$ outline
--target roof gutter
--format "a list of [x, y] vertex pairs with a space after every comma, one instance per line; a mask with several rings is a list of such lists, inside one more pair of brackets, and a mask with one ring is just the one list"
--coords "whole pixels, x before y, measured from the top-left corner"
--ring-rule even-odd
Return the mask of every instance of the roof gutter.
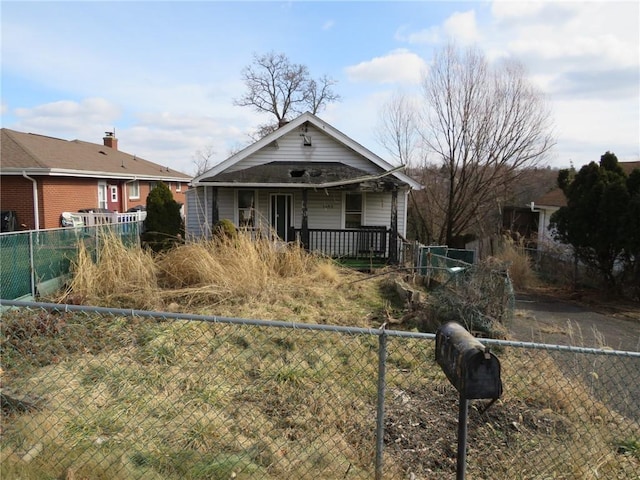
[[33, 205], [34, 219], [34, 230], [40, 230], [39, 219], [38, 193], [37, 186], [37, 182], [34, 178], [27, 176], [26, 171], [22, 171], [22, 176], [33, 183], [32, 190]]
[[[192, 177], [183, 177], [158, 174], [141, 174], [137, 173], [127, 174], [106, 172], [88, 171], [48, 168], [33, 168], [28, 170], [30, 175], [65, 177], [92, 178], [126, 180], [136, 179], [137, 180], [174, 182], [189, 183]], [[2, 175], [23, 175], [27, 170], [20, 168], [3, 168]]]

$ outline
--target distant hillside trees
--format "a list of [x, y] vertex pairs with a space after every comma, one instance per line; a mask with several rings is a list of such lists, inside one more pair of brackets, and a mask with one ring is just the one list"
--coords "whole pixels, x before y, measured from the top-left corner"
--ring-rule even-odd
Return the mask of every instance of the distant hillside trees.
[[622, 170], [614, 153], [606, 152], [601, 158], [599, 163], [592, 162], [582, 167], [579, 171], [563, 170], [558, 174], [558, 184], [567, 198], [567, 206], [561, 208], [551, 216], [550, 228], [555, 239], [572, 246], [578, 260], [599, 272], [605, 285], [610, 288], [618, 286], [631, 287], [636, 298], [640, 297], [640, 169], [634, 169], [629, 176]]

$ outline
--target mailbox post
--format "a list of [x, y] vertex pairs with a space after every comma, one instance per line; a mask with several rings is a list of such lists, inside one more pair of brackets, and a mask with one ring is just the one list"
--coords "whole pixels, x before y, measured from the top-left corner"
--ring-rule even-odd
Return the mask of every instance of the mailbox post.
[[496, 400], [502, 393], [502, 384], [500, 374], [500, 364], [497, 358], [478, 340], [469, 333], [466, 329], [456, 322], [449, 322], [438, 329], [436, 333], [436, 360], [443, 370], [449, 380], [459, 393], [458, 447], [457, 464], [457, 480], [463, 480], [465, 476], [466, 464], [466, 447], [468, 400], [475, 399], [489, 399]]

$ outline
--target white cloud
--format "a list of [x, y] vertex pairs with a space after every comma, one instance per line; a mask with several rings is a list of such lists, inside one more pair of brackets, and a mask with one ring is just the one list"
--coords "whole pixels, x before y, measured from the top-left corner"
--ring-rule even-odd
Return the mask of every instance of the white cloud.
[[121, 110], [118, 106], [102, 98], [88, 98], [79, 102], [66, 100], [48, 103], [31, 108], [18, 108], [13, 111], [18, 120], [12, 128], [20, 130], [39, 132], [43, 130], [46, 132], [59, 134], [71, 131], [93, 132], [94, 137], [96, 129], [101, 132], [112, 128], [120, 118]]
[[519, 18], [530, 18], [536, 15], [544, 8], [544, 4], [542, 2], [524, 1], [494, 1], [491, 5], [491, 10], [493, 17], [501, 21], [512, 21]]
[[[196, 151], [211, 146], [215, 152], [214, 161], [221, 161], [229, 155], [230, 149], [247, 144], [249, 129], [264, 120], [251, 113], [237, 107], [215, 116], [192, 113], [178, 113], [174, 111], [133, 113], [133, 120], [125, 122], [120, 107], [102, 98], [88, 98], [79, 102], [67, 100], [48, 103], [31, 108], [17, 108], [14, 112], [18, 120], [10, 128], [20, 131], [39, 133], [69, 140], [77, 139], [100, 144], [104, 131], [111, 131], [115, 128], [121, 150], [188, 174], [194, 173], [193, 156]], [[124, 122], [130, 125], [120, 127]], [[244, 129], [238, 127], [244, 125]]]
[[369, 82], [385, 84], [397, 83], [404, 84], [415, 84], [419, 83], [423, 72], [426, 67], [425, 61], [418, 55], [405, 49], [399, 49], [380, 57], [376, 57], [370, 60], [346, 68], [346, 72], [350, 81], [355, 82]]
[[455, 12], [451, 15], [440, 25], [436, 25], [415, 31], [409, 31], [406, 26], [400, 27], [396, 32], [395, 39], [399, 41], [406, 42], [410, 44], [437, 44], [452, 40], [462, 45], [470, 45], [480, 40], [481, 36], [477, 25], [475, 11], [471, 10], [464, 12]]
[[[492, 36], [494, 44], [500, 42], [515, 56], [531, 59], [557, 68], [559, 62], [563, 62], [565, 67], [577, 67], [583, 69], [638, 66], [640, 59], [640, 44], [638, 40], [640, 5], [634, 2], [587, 2], [583, 3], [565, 2], [540, 2], [536, 3], [512, 2], [493, 2], [494, 23], [493, 28], [501, 33]], [[514, 22], [514, 17], [520, 18], [522, 22]]]
[[474, 9], [466, 12], [456, 12], [446, 19], [443, 25], [443, 28], [449, 39], [454, 40], [462, 45], [470, 45], [480, 40], [480, 35], [477, 27], [475, 13]]
[[333, 20], [327, 20], [322, 26], [322, 30], [329, 30], [333, 28], [335, 24], [335, 21]]
[[398, 41], [405, 42], [411, 44], [436, 44], [440, 42], [442, 38], [441, 28], [438, 26], [434, 26], [419, 30], [414, 32], [408, 31], [406, 26], [402, 26], [396, 31], [395, 38]]

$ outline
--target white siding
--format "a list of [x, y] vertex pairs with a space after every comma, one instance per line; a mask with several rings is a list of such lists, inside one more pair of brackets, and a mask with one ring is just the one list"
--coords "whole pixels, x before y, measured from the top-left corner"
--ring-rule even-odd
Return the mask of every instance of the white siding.
[[398, 194], [398, 231], [403, 237], [407, 238], [407, 226], [406, 221], [408, 213], [408, 201], [409, 191], [407, 190], [405, 191], [400, 191]]
[[[310, 229], [344, 229], [344, 196], [342, 191], [334, 190], [313, 191], [308, 190], [308, 225]], [[186, 198], [187, 208], [186, 228], [188, 236], [208, 237], [210, 232], [213, 204], [212, 187], [207, 187], [206, 195], [203, 187], [187, 190]], [[298, 189], [257, 189], [256, 194], [256, 227], [268, 230], [270, 221], [270, 196], [275, 193], [292, 195], [293, 203], [293, 224], [295, 228], [301, 228], [302, 218], [302, 192]], [[364, 195], [363, 223], [367, 226], [390, 226], [391, 216], [391, 193], [372, 193], [367, 191]], [[218, 219], [229, 219], [237, 226], [236, 189], [228, 188], [218, 188]], [[401, 190], [398, 194], [398, 232], [406, 237], [406, 223], [407, 193]]]
[[364, 225], [369, 226], [389, 226], [391, 217], [391, 193], [364, 193]]
[[220, 188], [218, 190], [218, 217], [220, 220], [225, 219], [229, 219], [236, 225], [238, 220], [235, 205], [236, 207], [236, 198], [234, 189]]
[[[333, 190], [321, 191], [309, 191], [308, 196], [308, 227], [311, 229], [338, 229], [342, 228], [341, 222], [342, 220], [343, 201], [341, 192]], [[296, 227], [300, 228], [301, 222], [297, 222]], [[299, 203], [295, 205], [299, 208]]]
[[361, 155], [341, 144], [325, 133], [313, 126], [309, 126], [307, 134], [311, 137], [312, 146], [304, 146], [302, 132], [298, 130], [290, 132], [277, 140], [277, 147], [268, 145], [247, 158], [228, 168], [225, 172], [231, 172], [276, 161], [315, 162], [339, 162], [362, 170], [372, 174], [380, 173], [381, 169]]
[[186, 212], [187, 212], [185, 225], [186, 233], [188, 238], [200, 238], [207, 237], [210, 231], [207, 217], [210, 218], [211, 206], [211, 195], [207, 199], [205, 193], [205, 188], [200, 187], [190, 189], [185, 193], [186, 203]]

